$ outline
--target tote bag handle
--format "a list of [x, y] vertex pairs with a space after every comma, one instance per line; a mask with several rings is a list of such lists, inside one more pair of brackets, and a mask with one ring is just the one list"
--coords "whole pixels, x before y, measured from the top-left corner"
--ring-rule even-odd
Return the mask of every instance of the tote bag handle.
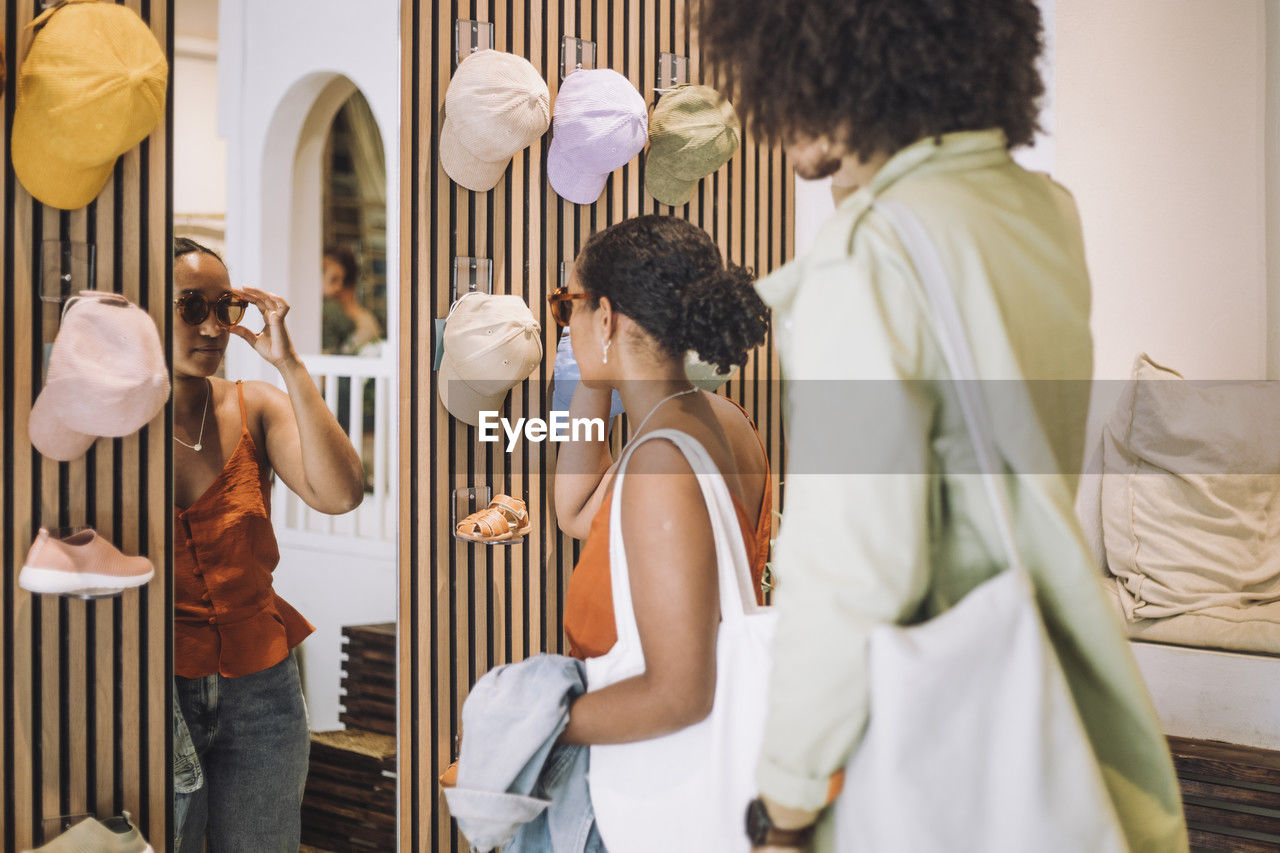
[[998, 533], [1008, 566], [1014, 571], [1029, 577], [1018, 553], [1013, 529], [1011, 505], [1003, 475], [1003, 462], [995, 446], [994, 435], [986, 406], [980, 395], [976, 365], [945, 267], [932, 240], [919, 220], [907, 205], [893, 200], [879, 200], [873, 206], [892, 226], [903, 244], [922, 282], [931, 309], [931, 318], [937, 342], [950, 372], [988, 501], [992, 509]]
[[[619, 462], [613, 489], [610, 525], [611, 581], [618, 641], [626, 641], [638, 654], [641, 649], [630, 590], [629, 571], [621, 534], [621, 492], [625, 469], [635, 448], [651, 439], [665, 438], [677, 446], [689, 462], [699, 483], [706, 504], [715, 543], [721, 620], [727, 623], [735, 622], [758, 609], [750, 587], [751, 583], [744, 544], [729, 523], [736, 525], [736, 515], [724, 480], [702, 444], [686, 433], [671, 429], [660, 429], [647, 434], [627, 446]], [[615, 553], [623, 559], [613, 558]]]

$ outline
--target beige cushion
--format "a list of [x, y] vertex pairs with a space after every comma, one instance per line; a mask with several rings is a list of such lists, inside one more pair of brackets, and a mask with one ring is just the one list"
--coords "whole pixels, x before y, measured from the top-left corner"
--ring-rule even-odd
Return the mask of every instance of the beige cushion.
[[[1243, 607], [1211, 607], [1185, 614], [1158, 619], [1125, 620], [1128, 634], [1132, 639], [1165, 644], [1275, 655], [1280, 655], [1280, 602]], [[1109, 599], [1124, 617], [1120, 585], [1113, 577], [1103, 580]]]
[[1107, 568], [1115, 577], [1119, 605], [1130, 623], [1199, 613], [1231, 633], [1263, 611], [1250, 612], [1255, 606], [1280, 603], [1280, 383], [1244, 382], [1189, 382], [1143, 355], [1137, 359], [1131, 381], [1104, 430], [1101, 511]]

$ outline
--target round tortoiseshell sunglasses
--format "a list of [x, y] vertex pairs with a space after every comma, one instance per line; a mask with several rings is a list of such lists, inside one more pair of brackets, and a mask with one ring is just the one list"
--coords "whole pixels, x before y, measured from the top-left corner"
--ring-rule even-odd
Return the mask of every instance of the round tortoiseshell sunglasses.
[[237, 325], [243, 317], [248, 303], [229, 292], [224, 292], [215, 300], [211, 302], [197, 291], [185, 291], [174, 300], [181, 318], [189, 325], [198, 326], [205, 322], [212, 310], [216, 322], [222, 327], [228, 329]]
[[567, 287], [562, 286], [556, 288], [548, 297], [552, 317], [559, 326], [564, 327], [569, 326], [572, 310], [573, 300], [590, 298], [590, 294], [584, 292], [570, 293]]

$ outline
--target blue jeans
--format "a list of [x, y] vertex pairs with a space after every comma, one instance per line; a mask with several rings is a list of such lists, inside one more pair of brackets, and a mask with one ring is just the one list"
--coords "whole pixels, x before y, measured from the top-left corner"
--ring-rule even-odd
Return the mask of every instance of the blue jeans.
[[[200, 851], [206, 841], [208, 853], [296, 853], [299, 847], [301, 803], [308, 769], [310, 737], [298, 669], [293, 655], [261, 672], [237, 678], [214, 675], [192, 679], [174, 677], [175, 696], [183, 718], [175, 721], [175, 755], [183, 756], [184, 722], [191, 749], [198, 760], [198, 774], [179, 771], [175, 779], [175, 852]], [[201, 777], [204, 783], [194, 790], [183, 781]]]

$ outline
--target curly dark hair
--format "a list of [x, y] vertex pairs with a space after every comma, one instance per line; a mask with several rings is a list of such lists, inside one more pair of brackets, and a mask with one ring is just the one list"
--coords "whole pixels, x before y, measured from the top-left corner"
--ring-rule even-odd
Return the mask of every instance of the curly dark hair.
[[1039, 101], [1045, 90], [1036, 63], [1043, 49], [1043, 24], [1035, 0], [701, 0], [700, 45], [714, 82], [733, 100], [751, 131], [769, 141], [787, 143], [799, 136], [831, 135], [864, 160], [879, 152], [890, 154], [922, 138], [967, 130], [1002, 128], [1010, 148], [1031, 143], [1038, 128]]
[[646, 215], [622, 221], [592, 235], [578, 255], [574, 270], [585, 291], [593, 297], [589, 302], [597, 308], [601, 297], [607, 297], [615, 310], [637, 322], [669, 356], [681, 358], [690, 350], [723, 373], [746, 363], [749, 352], [765, 340], [770, 312], [754, 288], [754, 275], [749, 269], [723, 262], [719, 248], [705, 231], [682, 219], [670, 216]]

